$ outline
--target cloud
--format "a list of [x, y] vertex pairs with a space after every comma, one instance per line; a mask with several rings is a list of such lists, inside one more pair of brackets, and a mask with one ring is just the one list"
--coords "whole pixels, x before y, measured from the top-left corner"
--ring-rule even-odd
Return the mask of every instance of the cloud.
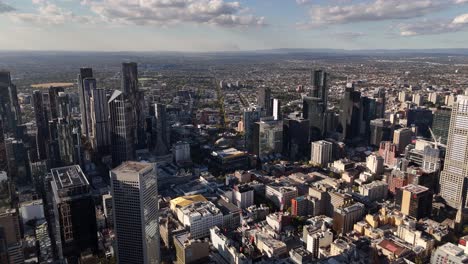
[[296, 0], [296, 3], [299, 5], [304, 5], [311, 4], [312, 0]]
[[362, 32], [336, 32], [338, 33], [333, 33], [332, 36], [335, 37], [350, 41], [353, 40], [355, 40], [359, 38], [367, 36], [367, 34]]
[[223, 0], [82, 0], [82, 5], [89, 6], [91, 10], [105, 20], [111, 22], [115, 22], [125, 24], [150, 25], [166, 25], [182, 23], [210, 24], [228, 27], [239, 26], [262, 26], [266, 24], [264, 17], [257, 17], [249, 13], [249, 10], [241, 6], [240, 2], [227, 2]]
[[403, 24], [399, 26], [400, 34], [402, 36], [411, 37], [409, 36], [429, 35], [449, 33], [454, 32], [458, 32], [464, 30], [468, 28], [468, 14], [463, 14], [456, 17], [451, 21], [430, 21], [424, 20], [417, 23], [407, 24]]
[[310, 27], [323, 26], [335, 24], [344, 24], [360, 22], [395, 20], [400, 20], [411, 19], [424, 16], [430, 13], [439, 11], [454, 5], [468, 3], [468, 0], [386, 0], [372, 0], [371, 2], [343, 5], [321, 6], [315, 6], [310, 9], [309, 13], [311, 20], [306, 23], [300, 23], [299, 26], [306, 26]]
[[11, 7], [13, 6], [7, 5], [7, 4], [0, 1], [0, 14], [2, 13], [6, 13], [15, 11], [15, 8]]

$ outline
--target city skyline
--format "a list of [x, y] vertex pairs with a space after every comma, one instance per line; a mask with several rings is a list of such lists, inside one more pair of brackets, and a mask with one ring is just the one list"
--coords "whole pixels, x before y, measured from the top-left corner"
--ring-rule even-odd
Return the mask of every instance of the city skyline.
[[[464, 33], [468, 28], [468, 0], [417, 0], [409, 2], [401, 0], [330, 1], [314, 0], [233, 1], [221, 0], [154, 0], [134, 1], [112, 0], [0, 0], [0, 50], [135, 51], [187, 51], [191, 52], [264, 50], [283, 48], [327, 48], [356, 50], [363, 49], [404, 49], [463, 48], [468, 38]], [[78, 36], [87, 41], [75, 41]]]

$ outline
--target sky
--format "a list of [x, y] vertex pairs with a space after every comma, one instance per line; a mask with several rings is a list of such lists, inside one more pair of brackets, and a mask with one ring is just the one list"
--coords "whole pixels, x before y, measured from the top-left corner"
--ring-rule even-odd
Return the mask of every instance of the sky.
[[441, 48], [468, 48], [468, 0], [29, 0], [0, 0], [0, 50], [55, 50], [88, 51], [227, 51], [293, 48], [372, 49], [418, 49]]

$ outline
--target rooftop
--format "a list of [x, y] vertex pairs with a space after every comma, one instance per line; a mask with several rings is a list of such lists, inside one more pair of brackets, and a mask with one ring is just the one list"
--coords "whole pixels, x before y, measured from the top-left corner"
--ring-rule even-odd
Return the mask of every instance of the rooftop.
[[413, 194], [419, 194], [425, 192], [429, 190], [427, 187], [419, 185], [410, 184], [400, 188], [402, 189], [400, 190], [404, 190], [408, 191]]
[[140, 162], [130, 161], [126, 161], [119, 166], [112, 170], [116, 173], [120, 172], [121, 173], [138, 173], [148, 168], [153, 166], [153, 164], [149, 163]]
[[86, 177], [82, 171], [80, 165], [73, 165], [71, 166], [51, 169], [51, 173], [58, 190], [71, 188], [90, 185]]

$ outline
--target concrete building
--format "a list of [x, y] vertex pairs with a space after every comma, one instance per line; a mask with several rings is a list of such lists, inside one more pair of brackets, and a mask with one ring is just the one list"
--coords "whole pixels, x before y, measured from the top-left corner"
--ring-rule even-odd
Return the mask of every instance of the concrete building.
[[403, 153], [405, 149], [406, 146], [411, 143], [413, 135], [413, 133], [411, 129], [407, 128], [401, 128], [394, 131], [393, 139], [393, 143], [397, 146], [397, 150], [401, 153]]
[[292, 199], [298, 196], [298, 191], [296, 187], [287, 185], [283, 183], [273, 183], [266, 185], [266, 189], [265, 194], [266, 198], [273, 202], [277, 208], [278, 207], [281, 210], [285, 210], [291, 206], [291, 199]]
[[258, 250], [270, 258], [285, 256], [288, 253], [286, 244], [282, 241], [275, 239], [270, 236], [266, 234], [261, 232], [257, 232], [255, 236], [255, 240]]
[[186, 206], [178, 209], [177, 216], [179, 220], [184, 226], [188, 228], [191, 234], [192, 238], [196, 239], [205, 237], [209, 235], [210, 228], [214, 226], [223, 227], [223, 221], [224, 219], [221, 210], [216, 207], [212, 202], [196, 202]]
[[233, 190], [234, 202], [239, 208], [245, 209], [253, 205], [254, 203], [254, 189], [250, 186], [246, 184], [244, 185], [236, 185]]
[[361, 220], [364, 214], [365, 209], [364, 205], [358, 202], [348, 206], [335, 209], [334, 213], [333, 222], [333, 229], [336, 233], [344, 235], [353, 229], [354, 224]]
[[320, 205], [320, 200], [314, 197], [310, 196], [306, 195], [308, 196], [302, 196], [294, 198], [291, 201], [291, 215], [296, 216], [307, 216], [311, 215], [314, 216], [319, 215], [319, 212], [321, 208]]
[[383, 173], [384, 165], [384, 159], [380, 156], [374, 153], [373, 153], [366, 158], [366, 166], [369, 171], [373, 174], [376, 175], [380, 175]]
[[392, 131], [393, 127], [391, 122], [389, 120], [381, 118], [382, 119], [377, 119], [371, 120], [369, 125], [370, 127], [370, 137], [369, 141], [370, 145], [375, 146], [379, 146], [382, 141], [388, 141], [392, 139]]
[[190, 148], [190, 144], [186, 142], [178, 142], [173, 145], [173, 150], [174, 160], [176, 163], [180, 163], [191, 162], [191, 155]]
[[155, 164], [129, 161], [123, 163], [119, 166], [110, 172], [111, 184], [111, 192], [113, 203], [114, 228], [117, 239], [117, 250], [116, 254], [118, 263], [151, 264], [156, 264], [160, 262], [159, 244], [158, 201], [157, 171]]
[[429, 188], [419, 185], [409, 184], [398, 189], [396, 197], [396, 203], [400, 210], [403, 214], [417, 219], [431, 216], [432, 206], [432, 191], [429, 190]]
[[200, 263], [204, 260], [207, 260], [209, 255], [209, 244], [208, 240], [204, 240], [192, 239], [189, 232], [174, 235], [174, 245], [175, 247], [177, 260], [176, 261], [177, 264], [183, 264]]
[[458, 264], [467, 263], [468, 261], [468, 255], [464, 253], [463, 249], [462, 249], [455, 245], [451, 243], [446, 243], [435, 250], [431, 258], [431, 264], [442, 264], [449, 263]]
[[397, 145], [391, 142], [385, 141], [387, 142], [381, 142], [379, 150], [379, 154], [384, 160], [384, 164], [390, 167], [393, 167], [397, 165], [398, 158], [399, 154], [398, 147]]
[[321, 141], [312, 142], [311, 145], [311, 158], [310, 162], [313, 164], [318, 165], [324, 167], [328, 165], [328, 163], [332, 162], [332, 156], [333, 144], [330, 142], [323, 140], [319, 140]]
[[441, 174], [440, 179], [440, 194], [447, 204], [453, 208], [464, 208], [468, 207], [467, 202], [468, 179], [465, 172], [468, 168], [468, 139], [467, 135], [468, 131], [468, 95], [458, 95], [456, 103], [453, 108], [451, 118], [448, 137], [447, 150], [445, 158], [444, 169]]
[[0, 245], [2, 246], [0, 250], [0, 263], [17, 264], [24, 264], [24, 259], [20, 228], [19, 217], [18, 213], [16, 209], [12, 209], [2, 208], [2, 212], [0, 212]]
[[210, 229], [210, 238], [212, 245], [217, 251], [226, 263], [239, 264], [251, 264], [252, 260], [248, 258], [242, 253], [237, 250], [232, 244], [230, 240], [223, 234], [219, 228], [215, 226]]
[[319, 249], [329, 247], [333, 241], [333, 235], [332, 231], [324, 224], [320, 227], [307, 227], [307, 232], [306, 247], [307, 251], [311, 252], [314, 259], [315, 258], [316, 259], [321, 257], [319, 253]]
[[75, 261], [80, 258], [82, 253], [90, 250], [90, 251], [97, 254], [97, 232], [95, 206], [91, 191], [91, 187], [86, 176], [81, 169], [79, 165], [75, 165], [67, 167], [55, 168], [51, 170], [51, 191], [54, 215], [54, 233], [56, 248], [60, 260]]
[[360, 194], [369, 198], [369, 200], [374, 201], [379, 201], [384, 200], [387, 198], [388, 190], [388, 184], [382, 181], [375, 181], [370, 183], [359, 186], [359, 190]]

